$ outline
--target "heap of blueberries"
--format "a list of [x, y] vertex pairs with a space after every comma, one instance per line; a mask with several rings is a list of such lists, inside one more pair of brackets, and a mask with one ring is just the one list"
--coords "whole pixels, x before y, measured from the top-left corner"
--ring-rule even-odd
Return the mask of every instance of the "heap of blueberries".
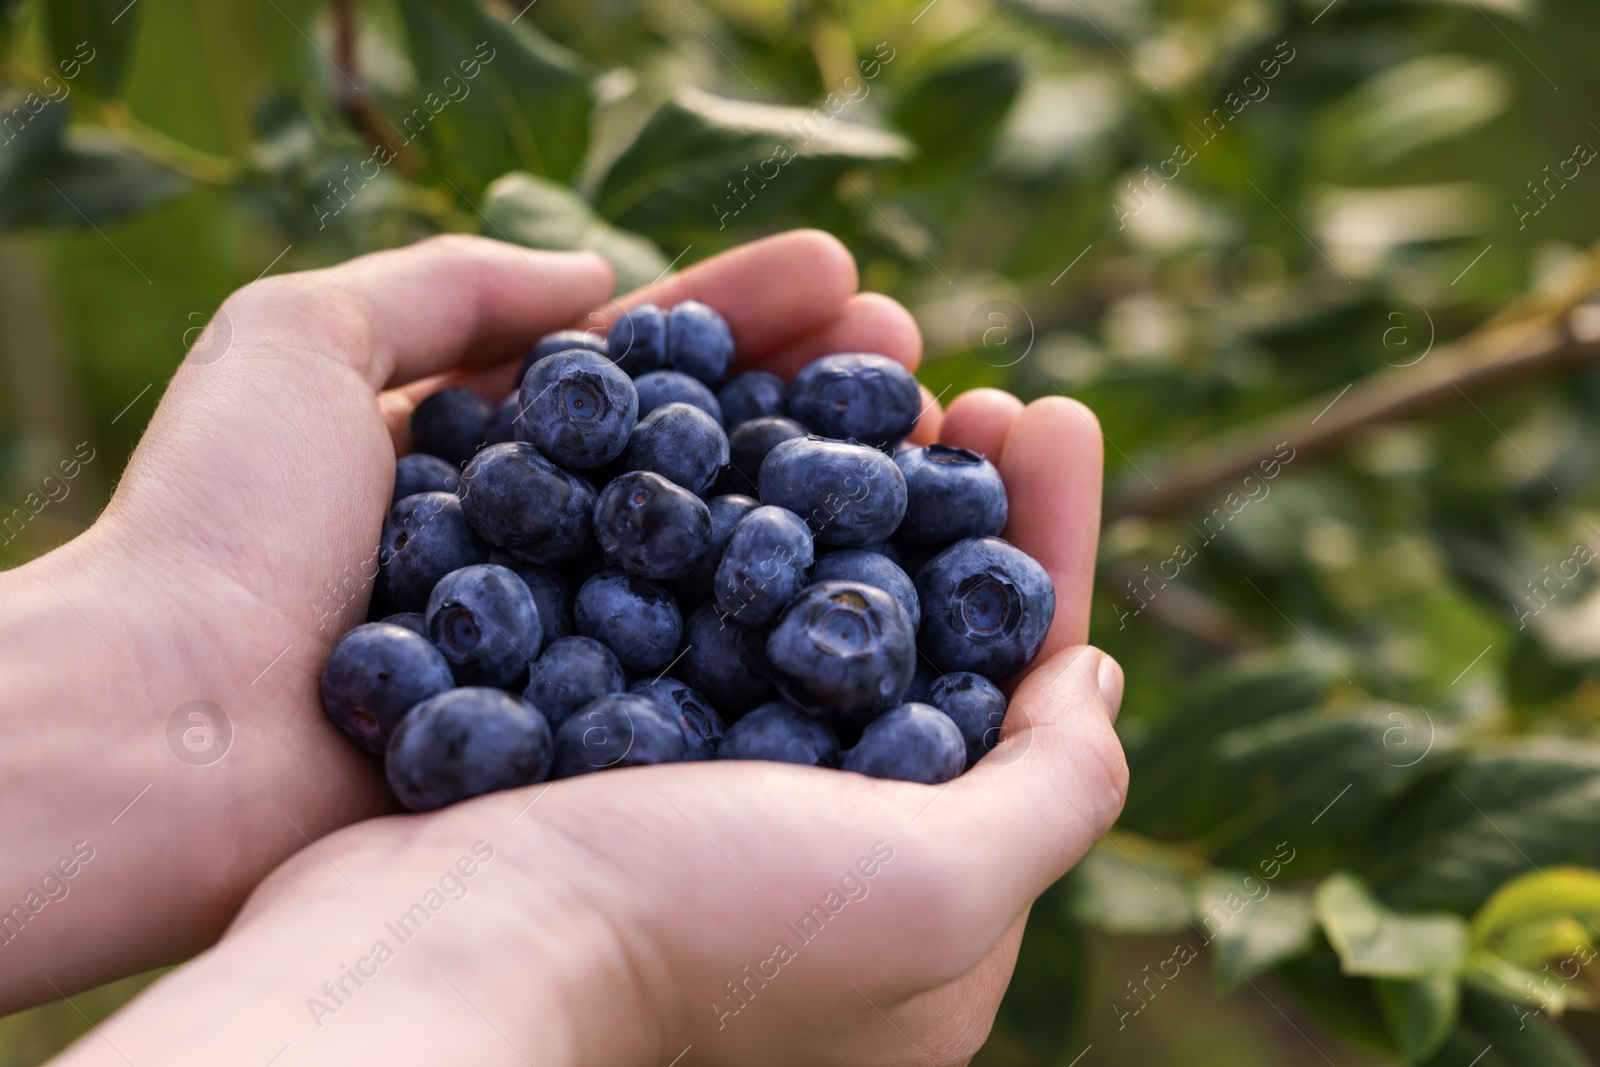
[[727, 376], [736, 352], [728, 324], [709, 306], [689, 300], [667, 310], [644, 304], [619, 317], [608, 338], [567, 330], [542, 338], [524, 362], [516, 391], [495, 406], [466, 389], [445, 389], [420, 402], [411, 418], [412, 453], [397, 461], [392, 508], [383, 526], [372, 621], [349, 631], [333, 650], [320, 682], [326, 715], [365, 751], [383, 756], [391, 788], [411, 810], [431, 810], [477, 794], [616, 767], [714, 758], [775, 760], [932, 784], [955, 778], [996, 743], [1007, 701], [995, 683], [1021, 671], [1039, 651], [1054, 612], [1054, 586], [1039, 563], [1000, 538], [1009, 505], [998, 470], [983, 456], [957, 448], [906, 444], [922, 405], [914, 376], [878, 354], [831, 354], [806, 366], [791, 384], [763, 370]]

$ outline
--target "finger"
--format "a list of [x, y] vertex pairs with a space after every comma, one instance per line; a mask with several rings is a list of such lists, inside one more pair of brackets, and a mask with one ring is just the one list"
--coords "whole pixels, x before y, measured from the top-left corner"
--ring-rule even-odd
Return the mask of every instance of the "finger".
[[[822, 355], [845, 351], [862, 351], [883, 354], [914, 370], [920, 358], [921, 339], [913, 318], [903, 306], [883, 294], [868, 293], [849, 296], [834, 319], [818, 331], [797, 340], [762, 362], [761, 369], [771, 370], [791, 378], [803, 365]], [[380, 396], [380, 404], [398, 441], [400, 429], [417, 403], [433, 392], [446, 387], [465, 387], [495, 402], [509, 393], [519, 363], [515, 361], [488, 368], [459, 368], [440, 375], [412, 382]], [[939, 440], [939, 407], [929, 390], [922, 388], [924, 407], [911, 440], [919, 445]]]
[[1080, 402], [1054, 396], [1036, 400], [1025, 408], [1007, 436], [998, 465], [1012, 505], [1004, 537], [1042, 563], [1055, 585], [1056, 615], [1039, 656], [1045, 657], [1087, 639], [1101, 501], [1102, 439], [1096, 417]]
[[912, 444], [925, 445], [937, 442], [942, 432], [943, 412], [937, 399], [927, 387], [919, 384], [919, 388], [923, 403], [918, 419], [908, 439]]
[[835, 316], [813, 332], [792, 341], [760, 361], [759, 367], [790, 380], [805, 365], [824, 355], [843, 352], [866, 352], [884, 355], [915, 371], [920, 362], [922, 345], [920, 332], [910, 312], [892, 298], [876, 293], [861, 293], [850, 297]]
[[1111, 826], [1120, 812], [1127, 785], [1127, 768], [1101, 683], [1102, 666], [1110, 658], [1088, 645], [1063, 650], [1039, 666], [1019, 685], [1008, 709], [1000, 744], [949, 787], [949, 795], [930, 807], [928, 817], [938, 816], [929, 832], [943, 832], [977, 850], [992, 850], [995, 876], [1005, 879], [1006, 902], [1020, 909], [1066, 872]]
[[817, 230], [795, 230], [739, 246], [619, 299], [621, 311], [648, 302], [665, 308], [687, 299], [701, 300], [719, 312], [729, 323], [741, 363], [762, 359], [833, 321], [857, 287], [857, 273], [853, 257], [837, 238]]
[[479, 237], [449, 235], [432, 238], [404, 248], [363, 256], [336, 267], [275, 277], [246, 287], [227, 301], [225, 308], [235, 337], [247, 336], [283, 347], [291, 344], [334, 357], [356, 368], [374, 389], [405, 384], [463, 363], [480, 367], [508, 360], [527, 348], [538, 336], [572, 321], [582, 309], [606, 298], [612, 287], [611, 267], [595, 254], [541, 252]]
[[961, 394], [952, 401], [946, 411], [939, 439], [945, 444], [979, 453], [994, 462], [1001, 455], [1007, 436], [1024, 409], [1022, 402], [1015, 396], [997, 389], [979, 388]]

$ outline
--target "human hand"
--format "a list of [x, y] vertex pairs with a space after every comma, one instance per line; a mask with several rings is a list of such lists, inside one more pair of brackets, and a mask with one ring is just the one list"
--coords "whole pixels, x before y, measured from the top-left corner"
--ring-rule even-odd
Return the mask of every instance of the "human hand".
[[[103, 1029], [121, 1054], [169, 1063], [214, 1062], [219, 1047], [190, 1027], [179, 1037], [162, 1021], [199, 1012], [229, 1049], [272, 1054], [288, 1042], [304, 1060], [602, 1063], [667, 1063], [691, 1045], [683, 1063], [963, 1063], [982, 1040], [1007, 981], [1029, 903], [1088, 849], [1119, 811], [1127, 774], [1111, 724], [1122, 686], [1117, 665], [1081, 644], [1086, 634], [1100, 491], [1100, 435], [1091, 414], [1057, 397], [1029, 405], [983, 389], [927, 411], [916, 436], [973, 448], [996, 458], [1013, 503], [1006, 536], [1044, 563], [1057, 587], [1057, 613], [1040, 660], [1016, 689], [1001, 745], [968, 774], [938, 788], [785, 765], [719, 763], [633, 768], [478, 798], [431, 815], [377, 820], [339, 832], [293, 860], [260, 888], [223, 942]], [[919, 341], [905, 311], [882, 297], [856, 296], [850, 259], [831, 239], [796, 233], [717, 257], [626, 301], [702, 298], [728, 316], [743, 353], [787, 372], [829, 350], [874, 350], [914, 365]], [[493, 852], [457, 903], [445, 905], [403, 948], [382, 923], [403, 914], [478, 840]], [[249, 973], [273, 995], [216, 997]], [[396, 419], [428, 388], [422, 384], [388, 401]], [[376, 974], [359, 987], [342, 978], [345, 964]], [[393, 962], [372, 963], [375, 937], [393, 946]], [[810, 316], [800, 330], [772, 328]]]
[[[0, 1012], [191, 954], [217, 937], [252, 888], [288, 855], [332, 829], [392, 808], [378, 769], [330, 726], [320, 708], [317, 679], [332, 642], [364, 616], [393, 473], [395, 412], [407, 405], [400, 389], [439, 373], [501, 364], [505, 383], [533, 338], [570, 322], [611, 293], [610, 268], [595, 255], [533, 252], [477, 238], [450, 237], [320, 270], [269, 278], [238, 291], [224, 304], [173, 377], [104, 514], [89, 532], [0, 579], [0, 667], [12, 698], [0, 711], [10, 743], [0, 755], [0, 798], [15, 817], [0, 834], [0, 901], [17, 902], [76, 840], [95, 852], [63, 899], [4, 941]], [[169, 742], [169, 721], [190, 728], [179, 709], [194, 700], [208, 701], [212, 751], [194, 756]], [[223, 715], [232, 728], [231, 748], [222, 749]]]

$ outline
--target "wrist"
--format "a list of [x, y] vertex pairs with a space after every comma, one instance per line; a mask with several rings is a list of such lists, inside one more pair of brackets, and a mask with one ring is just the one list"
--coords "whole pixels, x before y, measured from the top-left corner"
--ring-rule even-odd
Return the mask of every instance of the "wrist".
[[264, 1062], [288, 1045], [307, 1067], [363, 1062], [469, 1062], [482, 1067], [619, 1067], [667, 1062], [683, 1043], [663, 1059], [662, 1018], [644, 996], [631, 941], [596, 904], [573, 870], [560, 837], [524, 819], [513, 824], [503, 803], [468, 819], [453, 813], [372, 821], [317, 842], [267, 878], [218, 945], [165, 978], [102, 1028], [107, 1041], [83, 1043], [62, 1065], [121, 1064], [106, 1043], [133, 1061], [185, 1067], [256, 1058]]
[[[296, 736], [334, 731], [318, 722], [291, 729], [268, 719], [269, 701], [282, 698], [264, 680], [251, 692], [250, 678], [221, 682], [216, 669], [197, 669], [229, 637], [201, 619], [185, 619], [174, 589], [160, 587], [170, 566], [130, 556], [105, 520], [79, 538], [0, 578], [0, 667], [11, 698], [0, 712], [9, 743], [0, 750], [0, 801], [13, 816], [0, 831], [10, 884], [0, 885], [0, 911], [25, 908], [0, 942], [0, 1010], [10, 1010], [190, 955], [214, 940], [257, 881], [312, 836], [379, 809], [352, 792], [330, 798], [329, 784], [372, 779], [370, 797], [382, 797], [372, 767], [338, 739]], [[40, 877], [80, 845], [94, 853], [67, 882], [62, 899], [27, 908]], [[277, 684], [307, 686], [314, 701], [316, 682], [286, 673]], [[209, 596], [227, 596], [226, 588], [206, 582]]]
[[[43, 974], [67, 991], [127, 971], [147, 953], [102, 925], [109, 890], [121, 880], [114, 874], [140, 846], [128, 805], [147, 801], [161, 770], [146, 721], [147, 685], [115, 649], [123, 626], [89, 590], [106, 579], [85, 543], [87, 536], [0, 577], [0, 669], [9, 698], [0, 711], [7, 744], [0, 748], [0, 803], [10, 815], [0, 830], [0, 852], [7, 857], [0, 902], [0, 1011], [8, 1011], [56, 996]], [[87, 953], [81, 938], [87, 931], [113, 934]]]

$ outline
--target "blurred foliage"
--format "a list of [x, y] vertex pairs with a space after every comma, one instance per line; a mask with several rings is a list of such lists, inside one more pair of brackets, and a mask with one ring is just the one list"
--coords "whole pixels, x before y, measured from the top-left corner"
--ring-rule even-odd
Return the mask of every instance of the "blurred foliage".
[[[3, 562], [26, 561], [91, 522], [188, 341], [228, 292], [261, 274], [320, 265], [443, 230], [479, 231], [536, 247], [598, 249], [628, 287], [779, 227], [822, 226], [855, 250], [865, 283], [910, 305], [928, 338], [922, 380], [944, 398], [980, 384], [1084, 399], [1103, 421], [1111, 496], [1160, 485], [1205, 443], [1298, 403], [1336, 404], [1346, 386], [1385, 372], [1435, 373], [1452, 339], [1591, 270], [1600, 221], [1599, 128], [1585, 116], [1600, 95], [1600, 8], [1580, 0], [553, 0], [526, 7], [484, 0], [137, 0], [0, 1], [0, 426]], [[1312, 455], [1313, 419], [1276, 454], [1281, 465], [1196, 508], [1122, 511], [1104, 529], [1093, 638], [1123, 662], [1132, 789], [1121, 825], [1031, 913], [1015, 980], [982, 1063], [1114, 1063], [1306, 1063], [1415, 1063], [1446, 1067], [1590, 1063], [1595, 1030], [1562, 1013], [1593, 1010], [1600, 898], [1600, 524], [1600, 372], [1577, 360]], [[67, 1036], [44, 1008], [0, 1029], [6, 1063], [35, 1062]], [[96, 454], [64, 496], [43, 481], [82, 441]]]

